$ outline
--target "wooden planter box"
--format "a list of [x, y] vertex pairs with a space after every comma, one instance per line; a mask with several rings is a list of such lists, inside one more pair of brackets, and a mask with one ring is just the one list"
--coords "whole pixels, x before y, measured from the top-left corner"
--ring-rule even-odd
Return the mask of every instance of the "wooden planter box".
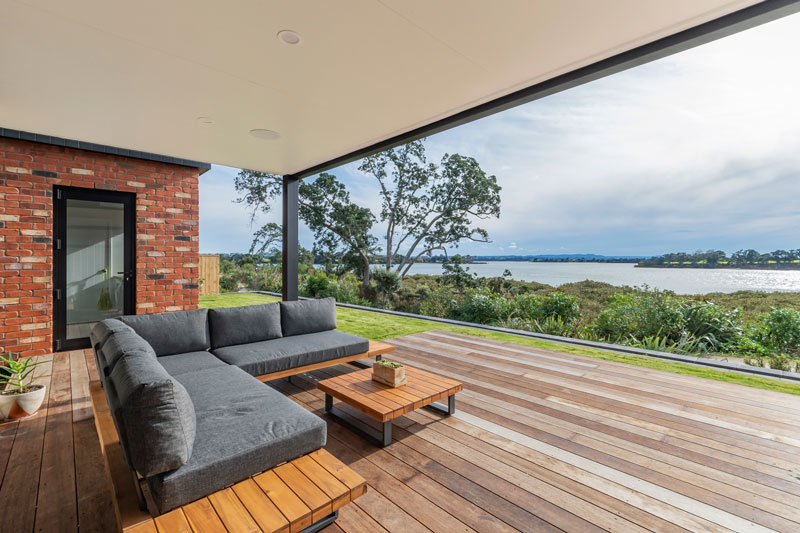
[[404, 385], [406, 382], [405, 367], [393, 368], [384, 366], [376, 362], [373, 366], [372, 380], [393, 387]]

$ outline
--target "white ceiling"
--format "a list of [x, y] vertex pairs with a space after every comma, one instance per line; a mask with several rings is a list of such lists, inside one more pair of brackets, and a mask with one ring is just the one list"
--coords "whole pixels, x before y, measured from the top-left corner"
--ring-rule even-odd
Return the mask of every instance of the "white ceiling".
[[[755, 0], [261, 0], [139, 0], [127, 2], [108, 0], [0, 0], [0, 127], [281, 174], [291, 174], [511, 92], [753, 4]], [[296, 30], [304, 40], [292, 47], [275, 37], [283, 29]], [[258, 128], [276, 130], [281, 139], [270, 141], [254, 138], [248, 131]], [[202, 124], [197, 117], [210, 117], [214, 124]]]

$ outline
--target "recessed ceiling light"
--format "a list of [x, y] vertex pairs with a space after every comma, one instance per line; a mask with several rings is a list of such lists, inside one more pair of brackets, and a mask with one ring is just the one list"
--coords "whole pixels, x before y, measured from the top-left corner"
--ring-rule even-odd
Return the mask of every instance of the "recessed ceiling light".
[[263, 140], [277, 140], [281, 135], [277, 132], [272, 130], [266, 129], [254, 129], [249, 132], [253, 136]]
[[200, 116], [201, 117], [197, 117], [197, 119], [200, 123], [205, 124], [214, 124], [214, 120], [210, 117]]
[[295, 45], [301, 43], [301, 38], [299, 34], [294, 31], [290, 30], [283, 30], [277, 33], [277, 37], [283, 42], [290, 45]]

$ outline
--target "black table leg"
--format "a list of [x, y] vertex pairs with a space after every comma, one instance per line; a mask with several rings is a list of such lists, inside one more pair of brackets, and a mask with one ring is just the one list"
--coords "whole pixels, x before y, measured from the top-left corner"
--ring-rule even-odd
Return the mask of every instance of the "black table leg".
[[392, 421], [387, 421], [382, 424], [383, 427], [382, 432], [382, 445], [385, 447], [391, 444], [392, 438]]
[[333, 397], [325, 393], [325, 410], [327, 414], [349, 428], [362, 434], [376, 441], [380, 445], [385, 447], [392, 443], [392, 421], [387, 421], [382, 423], [381, 431], [377, 431], [369, 425], [355, 417], [338, 409], [333, 407]]
[[[352, 365], [361, 368], [372, 368], [372, 363], [361, 361], [363, 360], [356, 360], [349, 363]], [[378, 355], [375, 357], [375, 361], [381, 361], [382, 359], [382, 355]]]
[[432, 403], [424, 407], [445, 414], [449, 416], [455, 413], [455, 394], [448, 396], [448, 401], [447, 408], [441, 405], [436, 403]]

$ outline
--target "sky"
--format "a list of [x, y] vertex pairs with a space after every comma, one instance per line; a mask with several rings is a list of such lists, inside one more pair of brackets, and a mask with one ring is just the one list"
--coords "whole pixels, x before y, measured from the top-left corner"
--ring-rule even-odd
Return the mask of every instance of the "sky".
[[[668, 252], [719, 249], [729, 252], [744, 248], [766, 251], [800, 248], [800, 70], [797, 59], [800, 48], [800, 15], [795, 15], [593, 82], [427, 138], [428, 159], [438, 161], [446, 152], [475, 157], [485, 172], [495, 175], [501, 188], [501, 217], [480, 223], [489, 233], [491, 243], [464, 242], [450, 253], [481, 255], [514, 255], [592, 253], [607, 255], [657, 255]], [[238, 169], [216, 166], [200, 177], [200, 247], [202, 253], [247, 252], [255, 229], [244, 206], [237, 204], [233, 181]], [[375, 179], [358, 172], [356, 162], [331, 171], [347, 185], [354, 202], [380, 213]], [[301, 225], [300, 244], [310, 249], [314, 241], [310, 231]], [[255, 222], [280, 221], [279, 200], [270, 215]], [[380, 237], [382, 225], [378, 223], [374, 233]]]

